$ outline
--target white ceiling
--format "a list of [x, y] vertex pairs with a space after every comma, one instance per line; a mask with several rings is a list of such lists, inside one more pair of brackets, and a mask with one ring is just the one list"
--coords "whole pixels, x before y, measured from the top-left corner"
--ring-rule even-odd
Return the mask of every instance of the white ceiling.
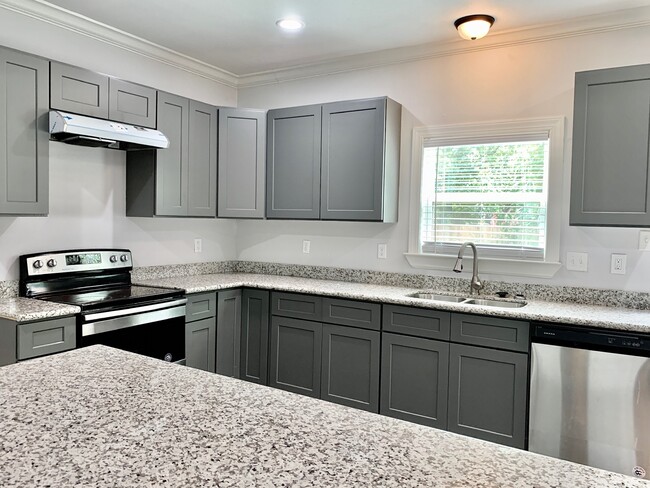
[[[125, 0], [48, 0], [50, 4], [76, 13], [239, 76], [331, 61], [347, 56], [382, 51], [389, 49], [448, 42], [459, 39], [452, 24], [456, 18], [473, 13], [490, 14], [496, 18], [493, 34], [566, 21], [571, 19], [650, 5], [649, 0]], [[282, 34], [275, 25], [276, 20], [289, 15], [300, 17], [306, 24], [305, 30], [297, 35]]]

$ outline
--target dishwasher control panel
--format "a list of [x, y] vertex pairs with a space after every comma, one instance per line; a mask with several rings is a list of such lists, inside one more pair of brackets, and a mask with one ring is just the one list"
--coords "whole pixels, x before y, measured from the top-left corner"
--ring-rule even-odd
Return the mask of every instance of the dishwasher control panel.
[[615, 349], [629, 354], [650, 355], [650, 335], [632, 332], [588, 327], [577, 327], [548, 324], [534, 323], [531, 338], [533, 342], [539, 342], [564, 345], [587, 349], [597, 348], [610, 349]]

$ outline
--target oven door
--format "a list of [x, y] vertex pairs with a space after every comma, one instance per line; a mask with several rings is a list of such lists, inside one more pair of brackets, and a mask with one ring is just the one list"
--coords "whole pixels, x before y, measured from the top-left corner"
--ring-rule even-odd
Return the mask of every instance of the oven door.
[[79, 347], [100, 344], [172, 362], [184, 364], [185, 360], [185, 324], [186, 298], [169, 301], [93, 313], [91, 312], [81, 315]]

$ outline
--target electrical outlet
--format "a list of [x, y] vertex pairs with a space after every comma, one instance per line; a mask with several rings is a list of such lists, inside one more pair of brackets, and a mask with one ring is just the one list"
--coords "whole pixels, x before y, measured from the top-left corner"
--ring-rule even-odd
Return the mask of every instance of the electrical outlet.
[[639, 233], [639, 247], [638, 245], [639, 250], [648, 251], [650, 251], [650, 231], [646, 230], [641, 230]]
[[578, 271], [584, 272], [588, 271], [588, 253], [567, 252], [566, 267], [567, 270]]
[[386, 259], [387, 257], [387, 244], [378, 244], [377, 249], [377, 258], [380, 259]]
[[303, 240], [302, 247], [302, 249], [303, 253], [308, 254], [310, 253], [310, 249], [311, 241], [309, 240]]
[[194, 252], [197, 253], [201, 253], [202, 251], [202, 239], [198, 238], [196, 239], [194, 239]]
[[610, 273], [613, 274], [626, 274], [626, 259], [627, 255], [623, 254], [611, 254]]

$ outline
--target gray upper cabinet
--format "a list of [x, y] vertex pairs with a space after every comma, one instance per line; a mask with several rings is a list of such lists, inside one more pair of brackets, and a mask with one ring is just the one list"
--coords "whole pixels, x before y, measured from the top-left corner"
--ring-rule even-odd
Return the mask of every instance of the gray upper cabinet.
[[146, 87], [81, 68], [52, 61], [50, 65], [50, 106], [54, 109], [146, 127], [156, 128], [156, 89]]
[[158, 127], [169, 139], [171, 145], [167, 149], [132, 151], [127, 152], [127, 162], [126, 215], [143, 217], [166, 216], [216, 217], [217, 145], [217, 108], [168, 93], [159, 92], [157, 109]]
[[270, 218], [293, 219], [319, 219], [320, 215], [321, 105], [310, 106], [273, 110], [267, 114], [267, 161], [266, 216]]
[[264, 218], [265, 208], [266, 112], [262, 110], [227, 108], [221, 108], [219, 112], [218, 201], [218, 217], [245, 218]]
[[576, 73], [575, 86], [570, 221], [572, 225], [646, 227], [650, 225], [650, 65], [643, 65]]
[[122, 80], [111, 78], [109, 82], [109, 108], [108, 119], [144, 127], [156, 128], [156, 118], [157, 92], [155, 89], [139, 85]]
[[397, 201], [401, 107], [395, 102], [387, 98], [372, 99], [324, 104], [322, 112], [321, 212], [321, 220], [345, 220], [397, 222]]
[[267, 205], [266, 214], [268, 218], [370, 221], [396, 222], [401, 124], [401, 105], [385, 97], [379, 98], [273, 110], [268, 112], [267, 143]]
[[0, 172], [3, 183], [0, 187], [0, 213], [18, 215], [45, 215], [48, 211], [48, 193], [49, 147], [48, 114], [49, 105], [48, 76], [49, 68], [47, 60], [8, 49], [0, 48], [0, 113], [4, 115], [0, 119]]
[[50, 103], [51, 108], [84, 115], [107, 119], [109, 112], [109, 80], [108, 76], [84, 69], [56, 62], [50, 62], [50, 92], [51, 96]]

